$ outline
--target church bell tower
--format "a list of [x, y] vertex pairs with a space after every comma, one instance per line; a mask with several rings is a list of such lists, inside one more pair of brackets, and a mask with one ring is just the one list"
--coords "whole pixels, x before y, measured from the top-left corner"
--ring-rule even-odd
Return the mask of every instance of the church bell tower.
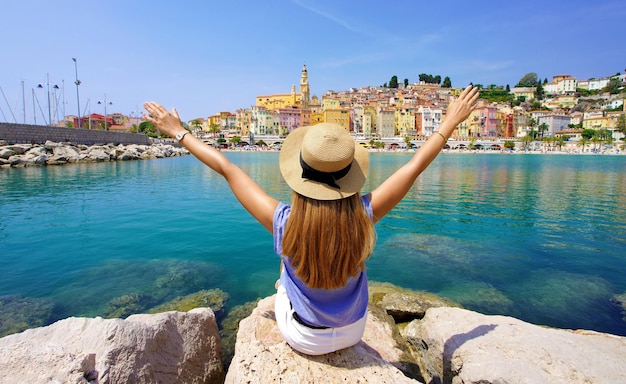
[[301, 103], [303, 108], [307, 108], [309, 106], [310, 102], [310, 91], [308, 79], [308, 74], [306, 64], [303, 66], [300, 84], [300, 89]]

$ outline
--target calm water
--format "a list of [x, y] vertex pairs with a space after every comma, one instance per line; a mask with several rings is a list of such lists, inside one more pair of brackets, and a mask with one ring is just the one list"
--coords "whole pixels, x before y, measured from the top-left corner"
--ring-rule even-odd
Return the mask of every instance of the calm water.
[[[626, 156], [446, 154], [439, 156], [415, 184], [403, 202], [377, 225], [378, 245], [368, 265], [370, 279], [442, 295], [483, 313], [511, 315], [533, 323], [569, 328], [582, 328], [626, 335], [626, 322], [613, 297], [626, 294]], [[226, 183], [191, 156], [169, 159], [0, 170], [0, 295], [54, 302], [53, 319], [71, 316], [94, 316], [102, 314], [110, 300], [133, 292], [150, 296], [153, 304], [203, 289], [220, 288], [230, 294], [230, 306], [272, 294], [280, 263], [272, 251], [271, 236], [241, 208], [231, 195]], [[242, 167], [279, 200], [288, 201], [290, 192], [280, 178], [277, 165], [278, 153], [226, 153], [229, 158]], [[371, 154], [370, 178], [364, 190], [369, 191], [409, 158], [410, 154]]]

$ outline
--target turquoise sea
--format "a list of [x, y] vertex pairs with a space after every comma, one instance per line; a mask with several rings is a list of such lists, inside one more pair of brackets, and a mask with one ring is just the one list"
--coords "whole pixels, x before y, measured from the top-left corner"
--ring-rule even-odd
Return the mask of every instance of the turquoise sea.
[[[377, 227], [378, 245], [367, 266], [370, 280], [389, 282], [407, 288], [427, 291], [455, 300], [467, 308], [489, 314], [510, 315], [529, 322], [564, 328], [584, 328], [626, 336], [626, 313], [619, 300], [626, 301], [626, 156], [463, 154], [441, 154], [418, 180], [407, 196]], [[25, 303], [37, 310], [40, 303], [51, 312], [47, 322], [70, 316], [100, 316], [111, 301], [130, 293], [150, 297], [154, 304], [203, 289], [220, 288], [230, 294], [229, 307], [272, 294], [280, 265], [273, 251], [271, 236], [247, 214], [230, 192], [226, 183], [192, 156], [167, 159], [12, 169], [0, 169], [0, 303]], [[227, 152], [228, 156], [277, 198], [288, 202], [291, 193], [279, 175], [276, 152]], [[408, 153], [371, 153], [370, 177], [364, 191], [369, 191], [410, 158]]]

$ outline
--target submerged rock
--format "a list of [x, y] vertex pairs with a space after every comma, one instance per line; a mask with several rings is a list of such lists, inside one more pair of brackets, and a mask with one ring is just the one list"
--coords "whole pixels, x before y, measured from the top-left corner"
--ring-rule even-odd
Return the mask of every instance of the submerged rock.
[[370, 303], [385, 310], [387, 314], [393, 317], [396, 323], [407, 322], [417, 319], [423, 318], [427, 309], [434, 307], [459, 306], [452, 301], [424, 291], [415, 291], [398, 287], [389, 283], [370, 282], [369, 287]]
[[176, 298], [168, 302], [151, 309], [150, 309], [149, 313], [156, 313], [170, 311], [188, 311], [194, 308], [203, 307], [211, 308], [214, 313], [219, 317], [223, 312], [226, 302], [229, 298], [228, 294], [220, 289], [212, 289], [210, 290], [204, 290], [185, 296]]
[[132, 293], [115, 298], [109, 302], [103, 314], [104, 318], [125, 318], [131, 315], [143, 312], [146, 308], [147, 302], [150, 302], [150, 297], [140, 293]]
[[233, 307], [226, 316], [220, 323], [220, 332], [222, 343], [222, 351], [225, 368], [226, 370], [229, 366], [235, 351], [236, 339], [240, 321], [250, 316], [253, 311], [256, 307], [259, 300], [249, 302], [242, 305]]
[[23, 331], [30, 328], [39, 327], [47, 324], [50, 320], [54, 307], [53, 301], [49, 299], [37, 299], [29, 298], [18, 295], [13, 295], [9, 296], [4, 296], [0, 297], [0, 337], [11, 334]]
[[620, 306], [622, 310], [621, 315], [622, 313], [622, 318], [626, 323], [626, 293], [624, 293], [619, 295], [615, 295], [611, 300], [611, 301]]

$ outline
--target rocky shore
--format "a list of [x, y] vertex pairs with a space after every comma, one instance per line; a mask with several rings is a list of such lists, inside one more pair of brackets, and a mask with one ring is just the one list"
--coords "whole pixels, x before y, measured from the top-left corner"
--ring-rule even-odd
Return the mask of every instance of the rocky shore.
[[[173, 312], [169, 306], [161, 308], [169, 312], [132, 315], [124, 319], [68, 318], [49, 325], [0, 338], [0, 383], [32, 382], [43, 383], [288, 383], [546, 383], [626, 383], [626, 338], [592, 331], [556, 329], [534, 325], [508, 316], [488, 316], [461, 308], [450, 302], [433, 295], [405, 290], [388, 284], [372, 283], [370, 289], [370, 301], [366, 329], [361, 341], [355, 346], [322, 356], [307, 356], [293, 351], [282, 339], [274, 318], [274, 296], [267, 297], [247, 307], [233, 324], [238, 324], [238, 330], [231, 331], [236, 337], [234, 356], [224, 331], [228, 326], [218, 327], [220, 300], [205, 300], [208, 293], [201, 295], [202, 300], [178, 300], [184, 306]], [[186, 311], [191, 303], [217, 308], [200, 307]]]
[[190, 154], [185, 148], [169, 144], [158, 143], [151, 145], [139, 145], [135, 144], [125, 145], [117, 145], [109, 144], [86, 146], [88, 145], [77, 145], [70, 143], [60, 143], [48, 141], [44, 144], [9, 144], [0, 140], [0, 168], [37, 166], [60, 165], [74, 163], [99, 162], [153, 159], [180, 156]]

